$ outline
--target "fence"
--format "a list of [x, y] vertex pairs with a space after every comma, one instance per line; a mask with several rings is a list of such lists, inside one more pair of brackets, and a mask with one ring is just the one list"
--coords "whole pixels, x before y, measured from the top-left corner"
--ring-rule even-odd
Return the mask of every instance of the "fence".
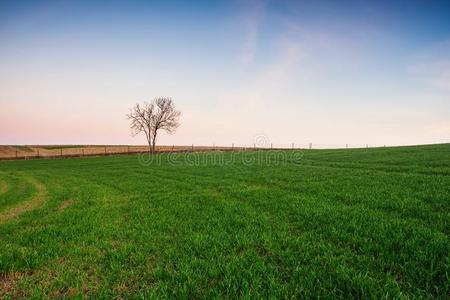
[[[134, 154], [149, 152], [150, 148], [147, 146], [0, 146], [0, 160], [10, 160], [48, 158], [63, 158], [76, 157], [99, 156]], [[233, 144], [230, 146], [195, 146], [194, 144], [187, 146], [156, 146], [156, 153], [181, 152], [228, 151], [270, 150], [285, 150], [314, 149], [312, 143], [302, 144], [295, 145], [295, 143], [279, 145], [274, 145], [273, 143], [261, 145], [255, 143], [251, 145], [237, 145]], [[354, 148], [366, 148], [370, 147], [366, 144], [351, 147]], [[339, 148], [349, 149], [349, 143]]]
[[[145, 153], [150, 151], [150, 147], [146, 146], [88, 146], [84, 147], [66, 146], [61, 147], [53, 146], [21, 146], [17, 147], [11, 146], [0, 146], [0, 160], [38, 159], [39, 158], [62, 158], [77, 157], [100, 156], [120, 155]], [[184, 152], [217, 151], [227, 151], [240, 150], [244, 148], [231, 146], [232, 147], [202, 146], [177, 146], [174, 145], [170, 146], [158, 146], [155, 151], [158, 153], [179, 152]]]

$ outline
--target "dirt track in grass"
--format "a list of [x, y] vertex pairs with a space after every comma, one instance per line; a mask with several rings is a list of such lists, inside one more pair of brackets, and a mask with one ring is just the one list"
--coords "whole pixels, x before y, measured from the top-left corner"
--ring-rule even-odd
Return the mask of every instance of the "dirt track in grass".
[[5, 181], [0, 181], [0, 194], [6, 193], [7, 192], [9, 188], [7, 182]]
[[[16, 218], [25, 212], [35, 209], [43, 205], [47, 197], [47, 191], [44, 185], [33, 177], [24, 177], [27, 181], [33, 185], [36, 190], [36, 195], [30, 199], [20, 203], [19, 204], [4, 211], [0, 213], [0, 224], [8, 222], [12, 219]], [[1, 189], [1, 184], [0, 187]]]

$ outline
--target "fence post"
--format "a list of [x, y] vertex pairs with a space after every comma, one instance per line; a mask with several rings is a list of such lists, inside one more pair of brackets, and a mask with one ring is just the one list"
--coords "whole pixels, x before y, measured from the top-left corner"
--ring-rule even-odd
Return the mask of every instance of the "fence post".
[[85, 154], [84, 152], [84, 148], [82, 148], [82, 154], [83, 158]]
[[60, 148], [60, 155], [62, 158], [63, 154], [63, 150], [64, 149]]
[[130, 146], [127, 146], [127, 153], [130, 154]]
[[348, 149], [348, 144], [346, 144], [346, 149]]
[[294, 143], [292, 143], [292, 150], [294, 150]]
[[312, 149], [312, 143], [310, 141], [309, 145], [309, 149]]
[[191, 152], [192, 151], [193, 153], [194, 149], [194, 144], [192, 144]]
[[174, 143], [172, 146], [172, 152], [174, 152]]
[[256, 144], [254, 144], [254, 149], [256, 149]]
[[271, 142], [271, 149], [273, 149], [273, 144]]
[[39, 147], [37, 150], [37, 158], [39, 158]]
[[16, 150], [15, 152], [16, 160], [18, 157], [18, 150]]
[[106, 149], [106, 145], [104, 148], [104, 154], [106, 157], [107, 150]]
[[234, 143], [232, 143], [232, 151], [234, 151]]

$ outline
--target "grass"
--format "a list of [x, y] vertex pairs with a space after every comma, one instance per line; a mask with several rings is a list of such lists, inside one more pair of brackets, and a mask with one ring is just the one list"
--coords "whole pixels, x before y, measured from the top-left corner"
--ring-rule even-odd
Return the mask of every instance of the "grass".
[[34, 151], [31, 147], [27, 146], [22, 146], [16, 145], [18, 146], [12, 146], [14, 149], [15, 150], [26, 152], [32, 152]]
[[45, 145], [43, 146], [38, 146], [41, 148], [51, 150], [66, 149], [79, 148], [84, 147], [88, 147], [84, 145]]
[[127, 145], [106, 145], [102, 144], [104, 145], [48, 145], [36, 146], [43, 149], [53, 150], [66, 149], [78, 148], [97, 147], [105, 148], [103, 147], [127, 147]]
[[98, 298], [343, 298], [445, 298], [449, 297], [450, 144], [425, 146], [350, 150], [307, 150], [302, 153], [276, 152], [162, 154], [145, 163], [138, 155], [72, 159], [59, 159], [0, 162], [0, 216], [38, 197], [40, 206], [20, 212], [0, 225], [0, 298], [28, 297], [41, 298], [84, 296]]

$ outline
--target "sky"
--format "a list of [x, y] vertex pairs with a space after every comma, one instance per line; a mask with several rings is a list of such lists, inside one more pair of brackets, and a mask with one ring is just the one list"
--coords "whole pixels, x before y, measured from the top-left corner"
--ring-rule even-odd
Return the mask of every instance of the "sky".
[[158, 144], [179, 145], [257, 145], [304, 146], [312, 142], [314, 147], [374, 146], [440, 143], [450, 142], [450, 1], [234, 1], [17, 1], [0, 0], [0, 144], [145, 144], [145, 136], [132, 137], [126, 115], [133, 105], [162, 96], [172, 98], [181, 113], [181, 125], [174, 135], [160, 134]]

